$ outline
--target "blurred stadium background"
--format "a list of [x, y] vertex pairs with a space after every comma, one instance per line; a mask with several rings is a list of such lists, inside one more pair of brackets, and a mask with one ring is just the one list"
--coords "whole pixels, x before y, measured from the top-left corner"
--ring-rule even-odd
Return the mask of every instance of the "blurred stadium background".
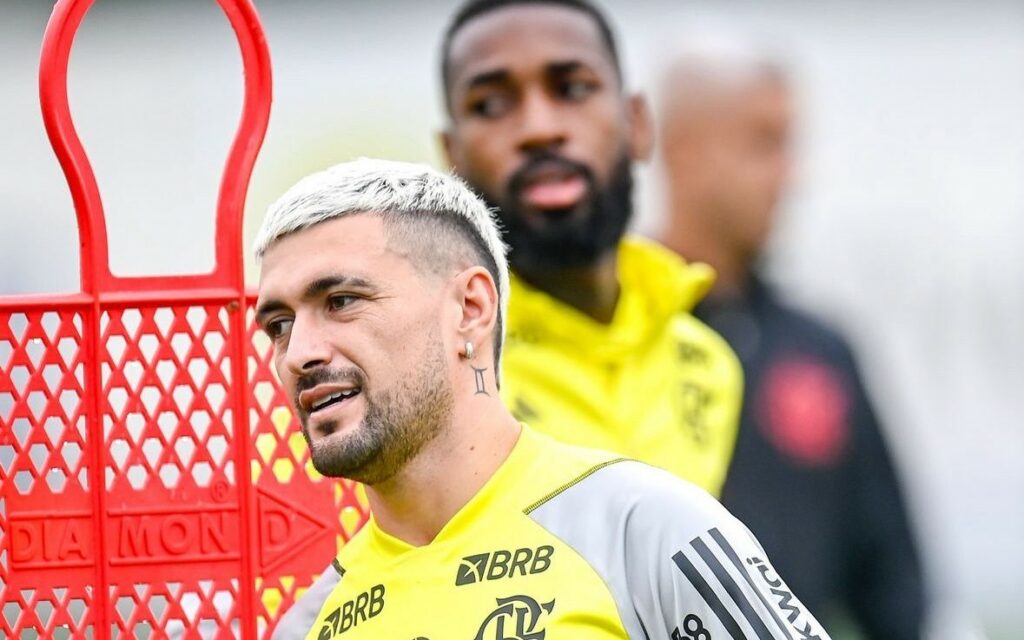
[[[660, 62], [680, 33], [724, 27], [753, 32], [780, 44], [792, 65], [800, 98], [799, 183], [790, 195], [768, 265], [772, 275], [799, 304], [844, 328], [856, 346], [908, 487], [921, 542], [941, 599], [963, 605], [993, 640], [1022, 637], [1024, 577], [1024, 192], [1024, 4], [1017, 0], [866, 2], [604, 0], [623, 43], [631, 85], [651, 88]], [[213, 0], [98, 0], [79, 34], [69, 72], [72, 109], [106, 202], [113, 267], [120, 274], [200, 272], [213, 266], [213, 209], [219, 176], [241, 104], [241, 65], [229, 27]], [[367, 155], [441, 163], [435, 134], [443, 121], [436, 69], [440, 32], [457, 2], [450, 0], [258, 0], [275, 64], [275, 101], [268, 135], [250, 190], [246, 228], [250, 239], [268, 202], [296, 179], [312, 170], [354, 156]], [[39, 44], [52, 3], [42, 0], [0, 0], [0, 295], [77, 290], [77, 237], [70, 197], [44, 134], [35, 91]], [[655, 171], [641, 173], [638, 230], [651, 233], [660, 225]]]

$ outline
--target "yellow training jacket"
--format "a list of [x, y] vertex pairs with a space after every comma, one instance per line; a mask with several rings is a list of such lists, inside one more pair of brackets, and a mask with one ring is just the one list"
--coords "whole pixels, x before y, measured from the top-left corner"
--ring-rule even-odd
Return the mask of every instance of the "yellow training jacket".
[[618, 263], [621, 292], [614, 319], [606, 326], [513, 277], [503, 358], [502, 397], [518, 419], [564, 442], [608, 450], [667, 469], [718, 496], [734, 447], [742, 395], [742, 372], [738, 359], [721, 337], [688, 312], [707, 293], [715, 276], [710, 266], [685, 263], [673, 253], [649, 241], [629, 237], [620, 244]]
[[511, 454], [475, 496], [449, 520], [430, 544], [415, 547], [385, 533], [372, 519], [341, 552], [335, 563], [298, 604], [313, 615], [281, 621], [275, 637], [286, 635], [315, 640], [721, 640], [727, 638], [828, 640], [828, 636], [776, 573], [753, 536], [706, 493], [664, 471], [606, 453], [566, 446], [525, 428]]
[[[717, 495], [721, 491], [736, 436], [742, 391], [742, 373], [738, 359], [720, 336], [687, 313], [709, 290], [715, 274], [707, 265], [687, 265], [673, 253], [653, 243], [630, 237], [622, 242], [618, 258], [621, 295], [613, 321], [605, 326], [513, 277], [503, 358], [502, 397], [519, 420], [564, 442], [612, 451], [665, 469]], [[311, 591], [286, 613], [275, 631], [274, 640], [304, 638], [328, 593], [317, 593], [334, 587], [338, 574], [329, 567]], [[341, 554], [355, 556], [355, 538]], [[359, 605], [359, 593], [344, 591], [356, 598], [354, 606]], [[370, 599], [374, 598], [373, 585], [366, 585]], [[366, 533], [363, 540], [373, 539], [375, 534]], [[624, 484], [615, 491], [627, 491]]]

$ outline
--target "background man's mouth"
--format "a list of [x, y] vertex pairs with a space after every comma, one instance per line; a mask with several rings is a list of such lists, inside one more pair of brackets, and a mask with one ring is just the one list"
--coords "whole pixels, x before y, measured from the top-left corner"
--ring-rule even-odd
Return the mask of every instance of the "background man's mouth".
[[587, 189], [586, 180], [577, 173], [563, 176], [547, 178], [531, 183], [523, 189], [521, 197], [524, 204], [531, 208], [539, 210], [562, 210], [571, 209], [581, 202], [586, 195]]

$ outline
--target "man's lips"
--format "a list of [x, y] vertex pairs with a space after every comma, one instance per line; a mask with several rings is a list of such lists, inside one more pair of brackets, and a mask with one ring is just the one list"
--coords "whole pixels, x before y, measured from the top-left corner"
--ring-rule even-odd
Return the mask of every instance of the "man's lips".
[[573, 175], [554, 179], [547, 179], [530, 184], [522, 191], [522, 199], [524, 203], [533, 208], [542, 210], [561, 209], [567, 209], [575, 206], [584, 198], [587, 188], [586, 182], [580, 175]]
[[313, 388], [300, 392], [297, 399], [299, 407], [307, 414], [312, 415], [318, 411], [342, 402], [360, 393], [361, 389], [353, 384], [320, 384]]
[[571, 208], [578, 204], [586, 195], [588, 184], [583, 174], [577, 169], [558, 162], [546, 162], [535, 165], [525, 173], [520, 190], [520, 198], [524, 204], [533, 209], [546, 210]]

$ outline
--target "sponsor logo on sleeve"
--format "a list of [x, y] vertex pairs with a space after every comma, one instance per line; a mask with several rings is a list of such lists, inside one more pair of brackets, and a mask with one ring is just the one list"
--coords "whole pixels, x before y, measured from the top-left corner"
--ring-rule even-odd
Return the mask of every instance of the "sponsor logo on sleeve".
[[[761, 640], [784, 638], [788, 640], [821, 640], [816, 623], [765, 561], [755, 557], [748, 557], [744, 563], [728, 540], [716, 527], [702, 535], [691, 540], [688, 551], [681, 550], [672, 555], [672, 560], [714, 613], [730, 635], [735, 638], [750, 637], [740, 624], [745, 621], [754, 632], [754, 638]], [[742, 615], [737, 619], [719, 597], [720, 589], [724, 591]], [[753, 576], [747, 567], [757, 568], [759, 576]], [[765, 596], [765, 586], [772, 597]], [[758, 577], [763, 585], [754, 584]]]
[[538, 574], [547, 570], [551, 565], [554, 548], [548, 544], [535, 548], [520, 548], [513, 551], [501, 550], [467, 556], [462, 559], [456, 574], [455, 586], [462, 586], [487, 581]]
[[821, 640], [819, 636], [814, 633], [814, 626], [809, 618], [801, 608], [801, 604], [789, 590], [787, 586], [765, 561], [756, 557], [751, 557], [746, 560], [747, 564], [755, 567], [758, 571], [764, 584], [768, 586], [770, 591], [776, 599], [776, 608], [785, 615], [787, 620], [799, 634], [798, 638], [809, 640]]

